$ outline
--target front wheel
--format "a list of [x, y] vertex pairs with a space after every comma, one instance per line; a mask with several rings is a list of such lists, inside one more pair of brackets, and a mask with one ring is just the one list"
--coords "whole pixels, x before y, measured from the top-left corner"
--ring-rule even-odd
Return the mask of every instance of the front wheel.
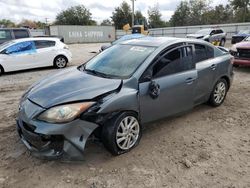
[[107, 122], [104, 126], [102, 130], [102, 141], [105, 147], [114, 155], [119, 155], [125, 153], [129, 151], [138, 145], [142, 134], [141, 133], [141, 127], [139, 122], [135, 113], [131, 112], [125, 112], [115, 117], [111, 120]]
[[225, 79], [222, 79], [218, 80], [214, 87], [214, 88], [210, 96], [209, 102], [212, 106], [216, 107], [221, 105], [224, 101], [225, 100], [228, 89], [228, 85]]
[[63, 56], [59, 56], [55, 58], [54, 63], [55, 68], [62, 69], [60, 68], [65, 68], [67, 65], [68, 61], [66, 57]]

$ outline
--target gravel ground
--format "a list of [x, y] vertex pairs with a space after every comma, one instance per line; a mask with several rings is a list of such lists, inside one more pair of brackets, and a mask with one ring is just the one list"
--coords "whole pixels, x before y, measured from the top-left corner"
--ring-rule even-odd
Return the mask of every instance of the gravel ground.
[[[114, 157], [106, 151], [101, 143], [89, 141], [85, 153], [85, 161], [79, 162], [43, 161], [32, 157], [20, 141], [15, 130], [15, 120], [17, 113], [18, 102], [22, 94], [32, 83], [49, 74], [58, 71], [52, 68], [48, 68], [40, 70], [25, 71], [3, 75], [0, 80], [0, 187], [26, 187], [89, 187], [93, 188], [106, 187], [114, 188], [125, 187], [227, 187], [250, 187], [250, 68], [239, 68], [235, 70], [234, 82], [223, 105], [215, 109], [206, 105], [202, 105], [179, 117], [159, 121], [146, 126], [139, 146], [130, 152], [120, 156]], [[93, 56], [93, 51], [98, 51], [101, 44], [70, 45], [74, 57], [72, 65], [78, 65]]]

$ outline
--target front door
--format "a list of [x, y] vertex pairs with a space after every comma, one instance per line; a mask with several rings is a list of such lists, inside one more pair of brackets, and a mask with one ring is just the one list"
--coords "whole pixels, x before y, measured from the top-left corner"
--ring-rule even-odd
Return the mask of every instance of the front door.
[[36, 51], [35, 49], [34, 42], [32, 41], [29, 41], [25, 42], [21, 42], [13, 45], [9, 47], [5, 50], [3, 60], [4, 60], [3, 63], [6, 71], [13, 71], [25, 69], [33, 68], [35, 63], [34, 59]]
[[197, 72], [193, 63], [192, 58], [192, 46], [184, 46], [175, 48], [167, 52], [154, 62], [148, 69], [145, 73], [151, 72], [152, 76], [151, 80], [144, 80], [142, 74], [142, 78], [139, 84], [140, 102], [140, 109], [141, 119], [142, 123], [145, 123], [176, 114], [186, 111], [192, 108], [194, 104], [193, 98], [196, 85], [197, 76]]

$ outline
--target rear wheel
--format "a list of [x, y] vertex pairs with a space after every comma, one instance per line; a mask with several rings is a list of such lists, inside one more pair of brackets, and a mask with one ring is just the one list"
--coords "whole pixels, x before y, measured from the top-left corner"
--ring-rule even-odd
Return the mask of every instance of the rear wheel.
[[225, 45], [225, 39], [221, 39], [220, 44], [220, 46], [224, 47]]
[[218, 80], [214, 87], [214, 88], [210, 96], [209, 102], [212, 106], [216, 107], [221, 105], [224, 101], [225, 100], [228, 89], [228, 85], [226, 80], [225, 79], [221, 79], [219, 80]]
[[64, 68], [67, 66], [68, 61], [66, 57], [64, 56], [57, 56], [54, 61], [54, 66], [59, 69]]
[[119, 155], [125, 153], [129, 151], [138, 145], [141, 137], [141, 127], [139, 122], [135, 113], [131, 112], [125, 112], [115, 117], [110, 121], [105, 124], [102, 131], [102, 141], [105, 147], [114, 155]]

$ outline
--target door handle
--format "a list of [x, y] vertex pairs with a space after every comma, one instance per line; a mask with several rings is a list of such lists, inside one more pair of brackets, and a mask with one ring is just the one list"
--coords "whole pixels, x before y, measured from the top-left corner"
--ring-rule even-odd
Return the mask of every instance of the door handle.
[[184, 81], [188, 84], [192, 84], [194, 81], [195, 80], [197, 79], [195, 78], [189, 77], [191, 78], [188, 78]]
[[213, 70], [215, 70], [217, 66], [216, 64], [213, 64], [209, 67]]

